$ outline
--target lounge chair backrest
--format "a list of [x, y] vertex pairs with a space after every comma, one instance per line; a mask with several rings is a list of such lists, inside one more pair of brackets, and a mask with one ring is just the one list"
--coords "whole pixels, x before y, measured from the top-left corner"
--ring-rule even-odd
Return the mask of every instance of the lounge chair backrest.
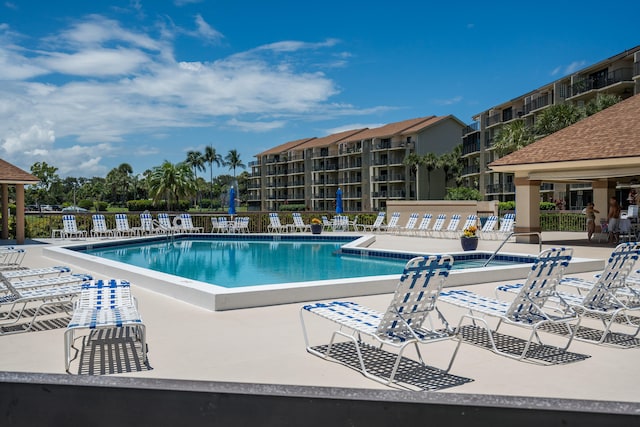
[[274, 212], [270, 213], [269, 214], [269, 218], [271, 226], [275, 228], [280, 228], [282, 227], [278, 214]]
[[471, 215], [468, 215], [466, 220], [462, 227], [463, 230], [472, 226], [476, 226], [477, 224], [477, 215], [473, 214], [469, 214]]
[[542, 309], [548, 298], [557, 294], [556, 287], [562, 276], [572, 257], [573, 249], [561, 247], [562, 248], [553, 248], [542, 251], [538, 256], [533, 264], [525, 282], [520, 291], [513, 301], [505, 314], [506, 317], [518, 322], [527, 322], [533, 323], [548, 318]]
[[116, 214], [115, 216], [116, 228], [118, 231], [128, 231], [130, 230], [128, 220], [128, 218], [126, 214]]
[[158, 222], [162, 228], [167, 229], [172, 229], [172, 225], [168, 214], [166, 213], [158, 213], [157, 218], [158, 218]]
[[98, 232], [107, 232], [108, 230], [107, 228], [105, 216], [102, 214], [93, 214], [92, 217], [93, 229]]
[[494, 229], [498, 221], [498, 217], [494, 215], [490, 215], [486, 220], [482, 228], [481, 232], [488, 233], [492, 232]]
[[427, 214], [429, 213], [425, 214], [424, 215], [418, 227], [419, 230], [423, 231], [428, 229], [432, 219], [432, 214]]
[[429, 314], [435, 307], [436, 301], [445, 281], [448, 276], [453, 264], [453, 258], [449, 255], [433, 255], [428, 257], [417, 257], [412, 259], [407, 263], [401, 276], [390, 305], [380, 322], [376, 332], [380, 336], [388, 337], [399, 336], [406, 336], [412, 329], [408, 327], [419, 328]]
[[323, 226], [327, 227], [331, 227], [333, 224], [329, 221], [328, 217], [323, 215], [321, 218], [323, 222]]
[[444, 224], [446, 220], [446, 214], [440, 214], [437, 216], [432, 230], [435, 231], [441, 231]]
[[300, 213], [296, 212], [292, 213], [292, 215], [294, 223], [294, 225], [298, 227], [304, 227], [305, 225]]
[[147, 232], [153, 231], [153, 221], [152, 217], [150, 213], [141, 213], [140, 215], [141, 227], [143, 231], [149, 231]]
[[387, 226], [388, 227], [396, 227], [398, 223], [400, 217], [400, 213], [398, 212], [394, 212], [391, 217]]
[[180, 222], [180, 226], [185, 229], [189, 230], [194, 229], [192, 218], [190, 214], [188, 213], [182, 213], [180, 216], [181, 221]]
[[458, 228], [461, 219], [461, 215], [457, 214], [453, 214], [451, 218], [449, 223], [447, 227], [447, 231], [456, 231]]
[[385, 212], [379, 212], [374, 222], [371, 227], [374, 228], [378, 228], [382, 225], [385, 218]]
[[63, 215], [62, 219], [63, 221], [63, 226], [64, 232], [69, 233], [75, 233], [78, 231], [76, 221], [76, 219], [74, 215]]
[[515, 224], [515, 214], [505, 214], [505, 215], [500, 225], [499, 233], [503, 234], [510, 233], [512, 232]]
[[635, 264], [638, 260], [640, 255], [640, 242], [626, 242], [618, 245], [613, 251], [606, 263], [604, 271], [599, 275], [595, 284], [585, 296], [582, 305], [589, 308], [601, 308], [611, 304], [616, 290], [627, 286], [626, 281], [627, 277], [633, 270]]
[[411, 213], [407, 222], [405, 226], [405, 229], [414, 229], [418, 219], [418, 213]]

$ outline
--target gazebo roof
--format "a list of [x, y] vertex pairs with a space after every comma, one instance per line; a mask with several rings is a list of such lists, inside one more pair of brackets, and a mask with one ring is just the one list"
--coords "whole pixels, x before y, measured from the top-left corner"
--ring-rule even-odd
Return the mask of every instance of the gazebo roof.
[[0, 183], [7, 184], [33, 184], [39, 182], [39, 179], [33, 175], [9, 163], [2, 159], [0, 159]]

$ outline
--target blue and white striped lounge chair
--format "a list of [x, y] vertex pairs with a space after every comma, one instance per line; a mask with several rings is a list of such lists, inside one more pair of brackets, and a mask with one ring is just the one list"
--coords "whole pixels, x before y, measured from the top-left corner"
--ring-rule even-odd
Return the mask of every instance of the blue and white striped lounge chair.
[[[572, 277], [567, 277], [561, 280], [559, 284], [573, 287], [587, 293], [583, 295], [573, 292], [559, 292], [559, 296], [562, 301], [570, 306], [580, 315], [586, 315], [600, 320], [604, 329], [598, 339], [593, 339], [591, 335], [577, 335], [575, 339], [600, 344], [605, 343], [614, 324], [619, 324], [623, 327], [631, 327], [632, 331], [628, 336], [636, 337], [640, 331], [640, 324], [630, 320], [627, 314], [631, 312], [640, 311], [640, 290], [632, 286], [627, 280], [640, 256], [640, 243], [636, 242], [619, 244], [613, 251], [608, 259], [603, 272], [598, 275], [595, 282]], [[518, 285], [508, 287], [497, 287], [498, 291], [518, 292]], [[627, 322], [616, 323], [618, 316], [623, 316]]]
[[[455, 334], [437, 308], [436, 301], [453, 264], [453, 258], [448, 255], [434, 255], [429, 257], [417, 257], [410, 260], [404, 269], [389, 307], [384, 313], [365, 307], [353, 302], [336, 301], [328, 303], [320, 302], [306, 305], [301, 308], [300, 317], [307, 351], [324, 359], [332, 358], [332, 350], [336, 348], [345, 351], [344, 342], [336, 342], [336, 338], [341, 337], [345, 339], [350, 353], [357, 355], [361, 372], [367, 377], [388, 385], [400, 385], [396, 374], [406, 347], [414, 345], [423, 366], [424, 365], [418, 345], [453, 339]], [[337, 328], [333, 333], [327, 346], [317, 347], [311, 346], [304, 316], [329, 320], [337, 324]], [[386, 346], [397, 349], [398, 353], [392, 366], [374, 366], [372, 370], [367, 368], [362, 355], [365, 348], [370, 348], [367, 340], [379, 348]], [[426, 319], [432, 312], [437, 313], [444, 327], [436, 329]], [[446, 373], [450, 370], [460, 345], [459, 341], [452, 355]], [[389, 372], [389, 376], [380, 376], [383, 371]]]
[[49, 275], [60, 275], [64, 273], [71, 273], [71, 268], [64, 266], [55, 266], [53, 267], [47, 267], [31, 269], [25, 269], [8, 271], [4, 271], [0, 273], [4, 278], [10, 280], [14, 279], [21, 280], [32, 277], [43, 277]]
[[115, 230], [111, 229], [108, 229], [106, 222], [105, 216], [102, 214], [93, 214], [92, 219], [93, 227], [90, 233], [92, 237], [115, 237]]
[[379, 212], [374, 223], [370, 225], [366, 224], [360, 224], [360, 227], [362, 227], [362, 231], [369, 231], [371, 232], [380, 231], [380, 228], [383, 223], [386, 214], [382, 211], [383, 212]]
[[176, 227], [174, 227], [167, 213], [158, 213], [157, 217], [158, 223], [158, 228], [164, 233], [168, 234], [172, 234], [177, 232], [180, 230]]
[[500, 227], [496, 234], [497, 239], [502, 240], [506, 239], [510, 237], [514, 230], [515, 224], [515, 214], [510, 213], [505, 215], [500, 223]]
[[442, 232], [442, 228], [443, 228], [447, 218], [446, 214], [439, 214], [437, 217], [431, 230], [429, 230], [428, 236], [431, 237], [438, 237]]
[[[13, 289], [18, 291], [31, 288], [35, 288], [53, 286], [63, 285], [82, 282], [93, 279], [92, 275], [84, 274], [69, 274], [67, 275], [55, 276], [36, 278], [38, 279], [20, 280], [10, 282], [10, 287]], [[0, 291], [6, 292], [10, 291], [9, 287], [5, 285], [6, 279], [0, 281]]]
[[82, 237], [86, 237], [88, 233], [84, 230], [79, 230], [77, 226], [76, 219], [74, 215], [63, 215], [62, 219], [63, 223], [62, 238]]
[[[441, 301], [467, 309], [468, 313], [461, 317], [458, 327], [459, 332], [465, 319], [470, 319], [474, 324], [478, 323], [484, 325], [493, 351], [498, 354], [519, 360], [526, 359], [528, 350], [535, 338], [541, 344], [539, 332], [544, 325], [563, 324], [572, 330], [565, 346], [561, 351], [566, 351], [573, 339], [576, 330], [580, 322], [580, 318], [575, 310], [558, 298], [557, 286], [572, 257], [572, 248], [551, 248], [540, 253], [533, 264], [525, 282], [512, 302], [503, 301], [495, 298], [485, 297], [466, 290], [453, 289], [442, 292], [440, 296]], [[530, 335], [520, 354], [503, 351], [497, 347], [494, 335], [503, 323], [529, 329]], [[493, 331], [484, 316], [490, 316], [498, 319], [497, 327]], [[548, 300], [558, 301], [552, 305], [546, 304]], [[569, 323], [575, 322], [575, 328], [570, 328]]]
[[399, 227], [400, 212], [393, 212], [389, 221], [386, 225], [382, 225], [379, 227], [380, 231], [392, 232], [396, 231]]
[[[478, 222], [478, 218], [476, 214], [472, 214], [468, 215], [464, 223], [460, 229], [464, 230], [472, 226], [477, 227]], [[457, 235], [455, 236], [451, 236], [454, 237], [458, 237]]]
[[332, 223], [331, 227], [333, 231], [348, 231], [349, 227], [349, 220], [348, 216], [344, 215], [337, 215], [332, 218]]
[[116, 232], [116, 236], [136, 236], [140, 234], [140, 228], [131, 228], [129, 225], [128, 218], [126, 214], [115, 214]]
[[426, 236], [427, 235], [429, 231], [429, 227], [432, 220], [432, 214], [428, 213], [427, 213], [423, 215], [423, 216], [420, 223], [417, 228], [415, 234], [420, 234], [424, 236]]
[[250, 218], [248, 217], [236, 217], [236, 218], [233, 224], [232, 229], [233, 232], [242, 233], [249, 233], [249, 226]]
[[178, 228], [180, 232], [189, 233], [202, 233], [205, 228], [194, 226], [192, 218], [189, 213], [183, 213], [178, 216], [174, 218], [174, 227]]
[[141, 343], [144, 363], [147, 363], [146, 328], [138, 311], [136, 302], [130, 291], [130, 286], [129, 282], [112, 279], [106, 283], [101, 280], [86, 282], [82, 284], [79, 297], [74, 304], [73, 315], [66, 329], [64, 338], [65, 352], [65, 369], [68, 373], [71, 360], [71, 352], [75, 338], [75, 332], [81, 329], [87, 329], [92, 330], [104, 328], [113, 328], [134, 327], [136, 331], [136, 337]]
[[486, 220], [484, 224], [480, 230], [478, 234], [480, 238], [485, 239], [491, 239], [496, 237], [495, 228], [498, 222], [498, 217], [495, 215], [490, 215]]
[[[32, 327], [44, 307], [49, 306], [58, 306], [64, 308], [71, 303], [72, 299], [80, 293], [81, 287], [81, 282], [69, 283], [61, 285], [46, 286], [22, 289], [18, 290], [13, 287], [11, 282], [5, 280], [4, 285], [10, 290], [9, 294], [0, 298], [0, 304], [12, 304], [8, 310], [3, 310], [0, 314], [0, 334], [9, 334], [29, 331]], [[23, 315], [27, 314], [26, 307], [35, 303], [36, 306], [32, 317], [28, 324], [23, 324], [18, 328], [11, 328], [11, 326], [16, 324], [23, 319]]]
[[461, 215], [459, 214], [453, 214], [450, 219], [449, 223], [446, 229], [442, 232], [442, 237], [457, 237], [459, 225], [461, 220]]
[[311, 228], [310, 224], [305, 224], [300, 213], [298, 212], [293, 212], [292, 215], [293, 222], [293, 226], [292, 229], [299, 232], [311, 231]]
[[0, 271], [20, 268], [21, 264], [27, 252], [23, 249], [17, 249], [13, 247], [4, 247], [0, 249]]
[[272, 211], [269, 215], [270, 224], [266, 227], [268, 232], [277, 233], [281, 233], [286, 232], [290, 229], [287, 225], [283, 225], [280, 220], [278, 213]]
[[413, 233], [416, 226], [419, 215], [418, 213], [411, 213], [404, 227], [400, 227], [397, 231], [400, 233], [411, 234]]
[[154, 224], [154, 220], [150, 212], [144, 212], [140, 214], [140, 224], [141, 224], [139, 228], [140, 234], [160, 234], [164, 232]]

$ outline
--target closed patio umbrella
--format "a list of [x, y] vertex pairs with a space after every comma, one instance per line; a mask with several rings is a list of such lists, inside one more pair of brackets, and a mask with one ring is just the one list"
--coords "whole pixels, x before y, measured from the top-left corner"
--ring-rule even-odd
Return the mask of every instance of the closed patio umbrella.
[[233, 186], [230, 188], [229, 195], [229, 207], [228, 212], [231, 216], [236, 214], [235, 201], [235, 190]]
[[341, 188], [338, 188], [336, 194], [336, 213], [341, 214], [339, 213], [343, 213], [343, 205], [342, 192]]

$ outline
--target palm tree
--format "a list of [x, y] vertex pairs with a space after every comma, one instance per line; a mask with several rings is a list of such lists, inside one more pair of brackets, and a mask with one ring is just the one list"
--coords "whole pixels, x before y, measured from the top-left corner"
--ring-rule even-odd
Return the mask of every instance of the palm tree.
[[585, 110], [569, 103], [564, 104], [555, 104], [543, 110], [536, 118], [536, 123], [534, 129], [536, 136], [540, 137], [549, 135], [557, 131], [575, 123], [585, 117]]
[[122, 198], [120, 201], [123, 205], [126, 201], [127, 195], [131, 182], [131, 175], [133, 172], [131, 165], [127, 163], [121, 163], [118, 167], [111, 170], [106, 177], [107, 185], [111, 188], [112, 198], [113, 201], [118, 201], [118, 194], [122, 194]]
[[585, 107], [586, 116], [590, 116], [611, 106], [621, 101], [622, 99], [620, 96], [611, 94], [598, 94], [596, 98], [589, 101]]
[[419, 200], [419, 189], [418, 187], [419, 183], [418, 174], [419, 168], [423, 163], [423, 158], [419, 155], [414, 152], [412, 152], [407, 155], [403, 161], [404, 165], [409, 167], [411, 175], [415, 176], [416, 188], [416, 200]]
[[168, 210], [171, 210], [171, 201], [173, 197], [176, 201], [178, 205], [181, 197], [188, 197], [194, 194], [196, 190], [194, 175], [190, 166], [185, 163], [179, 163], [175, 165], [165, 160], [161, 166], [154, 167], [149, 178], [149, 190], [154, 202], [160, 200], [164, 197], [167, 201]]
[[530, 128], [525, 124], [524, 120], [520, 119], [506, 124], [501, 128], [494, 140], [493, 146], [500, 157], [520, 149], [534, 141], [534, 136]]
[[426, 167], [427, 171], [429, 187], [428, 185], [428, 193], [427, 198], [431, 200], [431, 172], [437, 167], [438, 163], [438, 157], [432, 152], [425, 154], [422, 158], [422, 164]]
[[233, 170], [234, 182], [236, 177], [236, 168], [240, 167], [241, 168], [246, 168], [246, 165], [241, 161], [239, 153], [236, 149], [231, 149], [225, 158], [225, 164], [230, 167], [228, 168]]
[[[193, 169], [193, 173], [196, 181], [198, 177], [197, 174], [198, 170], [202, 171], [206, 171], [204, 156], [198, 151], [191, 150], [187, 153], [187, 157], [185, 163]], [[196, 197], [195, 204], [199, 203], [198, 202], [199, 197], [199, 188]]]
[[203, 158], [204, 161], [209, 164], [210, 176], [210, 198], [213, 199], [213, 164], [215, 163], [218, 167], [223, 166], [224, 162], [221, 155], [216, 152], [215, 148], [211, 146], [207, 146], [204, 153]]

